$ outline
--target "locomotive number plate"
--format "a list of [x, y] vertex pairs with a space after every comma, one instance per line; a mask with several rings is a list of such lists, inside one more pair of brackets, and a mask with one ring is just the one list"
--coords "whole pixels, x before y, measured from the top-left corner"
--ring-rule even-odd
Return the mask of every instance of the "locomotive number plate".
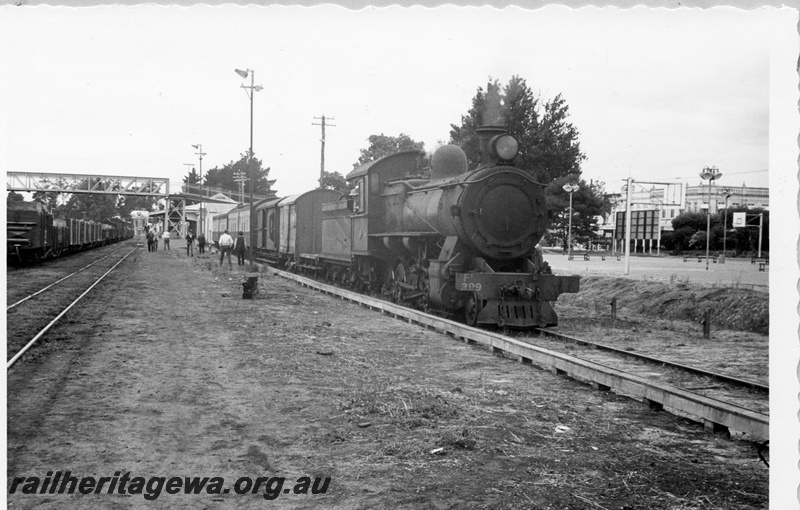
[[458, 291], [473, 292], [480, 292], [484, 287], [482, 280], [482, 275], [466, 273], [458, 273], [456, 276], [456, 287]]
[[462, 282], [458, 290], [463, 291], [472, 291], [477, 292], [482, 290], [482, 285], [481, 283], [469, 282]]

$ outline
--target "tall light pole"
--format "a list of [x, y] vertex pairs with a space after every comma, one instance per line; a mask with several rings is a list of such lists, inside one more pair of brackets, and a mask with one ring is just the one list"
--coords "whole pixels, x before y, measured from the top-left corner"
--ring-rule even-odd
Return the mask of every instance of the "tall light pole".
[[202, 164], [203, 156], [207, 154], [202, 151], [202, 144], [193, 144], [192, 147], [196, 149], [197, 149], [198, 153], [194, 153], [199, 156], [199, 176], [200, 182], [197, 183], [200, 184], [202, 183]]
[[730, 190], [726, 188], [722, 192], [725, 196], [724, 224], [723, 233], [723, 253], [720, 262], [724, 263], [726, 252], [726, 245], [727, 223], [727, 217], [728, 199], [730, 198], [731, 194]]
[[[199, 180], [198, 185], [202, 185], [202, 164], [203, 156], [207, 154], [203, 152], [202, 148], [202, 144], [192, 144], [193, 148], [197, 149], [197, 154], [199, 158]], [[199, 233], [204, 233], [203, 205], [203, 201], [201, 199], [199, 206]]]
[[568, 248], [568, 261], [571, 257], [571, 231], [572, 217], [573, 197], [573, 193], [579, 189], [579, 186], [576, 184], [571, 184], [567, 183], [562, 187], [569, 195], [569, 203], [568, 236], [567, 240]]
[[710, 231], [711, 191], [711, 185], [712, 181], [719, 179], [722, 175], [716, 166], [709, 167], [704, 167], [702, 172], [700, 174], [701, 179], [708, 180], [708, 197], [707, 220], [706, 259], [706, 271], [709, 267]]
[[251, 76], [251, 85], [247, 86], [243, 84], [241, 86], [246, 92], [250, 100], [250, 144], [248, 162], [248, 168], [250, 175], [250, 205], [249, 209], [250, 225], [250, 264], [254, 263], [255, 224], [254, 217], [253, 190], [255, 178], [252, 162], [253, 156], [253, 100], [255, 92], [262, 90], [262, 86], [258, 86], [254, 85], [254, 70], [247, 69], [245, 70], [235, 69], [235, 72], [244, 79]]
[[[183, 235], [188, 232], [188, 222], [185, 221], [185, 210], [184, 208], [182, 214], [184, 223], [182, 227], [184, 231], [180, 233]], [[182, 165], [193, 168], [192, 169], [193, 172], [195, 168], [195, 167], [194, 163], [185, 163]], [[185, 188], [184, 188], [187, 193], [189, 190], [189, 184], [187, 184]], [[188, 182], [188, 178], [187, 176], [187, 180]]]

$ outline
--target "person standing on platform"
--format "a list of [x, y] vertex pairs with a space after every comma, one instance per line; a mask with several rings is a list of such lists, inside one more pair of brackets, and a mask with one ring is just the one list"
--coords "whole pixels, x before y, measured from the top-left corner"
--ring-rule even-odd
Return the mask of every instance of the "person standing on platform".
[[230, 268], [232, 269], [231, 256], [231, 252], [234, 242], [232, 237], [228, 234], [228, 230], [225, 230], [223, 234], [219, 238], [218, 242], [220, 249], [220, 266], [222, 266], [225, 255], [227, 254], [228, 262]]
[[198, 243], [199, 254], [204, 254], [204, 250], [206, 242], [206, 238], [202, 232], [198, 235], [197, 239]]
[[146, 235], [148, 252], [153, 252], [153, 245], [155, 238], [155, 236], [152, 230], [149, 230]]
[[166, 250], [170, 250], [170, 234], [168, 230], [165, 230], [162, 236], [164, 243], [164, 249]]
[[237, 261], [239, 266], [243, 266], [245, 263], [245, 257], [246, 249], [245, 240], [243, 236], [243, 232], [240, 231], [236, 240], [235, 243], [234, 251], [237, 255]]
[[189, 231], [185, 237], [186, 241], [186, 246], [187, 256], [192, 256], [193, 258], [193, 246], [194, 238], [191, 231]]

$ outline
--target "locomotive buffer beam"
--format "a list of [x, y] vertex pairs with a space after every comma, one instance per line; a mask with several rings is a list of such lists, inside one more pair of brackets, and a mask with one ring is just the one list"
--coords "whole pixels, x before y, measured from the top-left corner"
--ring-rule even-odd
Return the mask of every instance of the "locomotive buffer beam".
[[467, 292], [474, 292], [482, 299], [495, 299], [501, 297], [502, 293], [508, 293], [506, 289], [513, 288], [518, 289], [520, 297], [527, 295], [524, 289], [538, 289], [538, 293], [531, 293], [529, 299], [537, 299], [533, 296], [538, 295], [538, 300], [545, 301], [555, 301], [561, 293], [576, 293], [579, 289], [580, 276], [557, 276], [550, 274], [542, 274], [534, 275], [518, 273], [456, 273], [456, 290]]
[[458, 273], [455, 277], [456, 289], [461, 292], [472, 293], [474, 300], [468, 300], [466, 314], [468, 324], [497, 324], [502, 326], [523, 327], [533, 324], [544, 326], [557, 324], [557, 316], [550, 303], [557, 300], [559, 295], [566, 292], [578, 292], [580, 276], [557, 276], [549, 274], [499, 273]]

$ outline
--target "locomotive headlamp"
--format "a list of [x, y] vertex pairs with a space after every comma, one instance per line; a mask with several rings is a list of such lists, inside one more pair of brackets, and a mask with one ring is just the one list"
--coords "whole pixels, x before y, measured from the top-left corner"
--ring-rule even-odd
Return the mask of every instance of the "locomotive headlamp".
[[503, 134], [494, 137], [490, 142], [491, 151], [501, 160], [506, 161], [511, 161], [518, 155], [518, 142], [514, 137], [508, 134]]

